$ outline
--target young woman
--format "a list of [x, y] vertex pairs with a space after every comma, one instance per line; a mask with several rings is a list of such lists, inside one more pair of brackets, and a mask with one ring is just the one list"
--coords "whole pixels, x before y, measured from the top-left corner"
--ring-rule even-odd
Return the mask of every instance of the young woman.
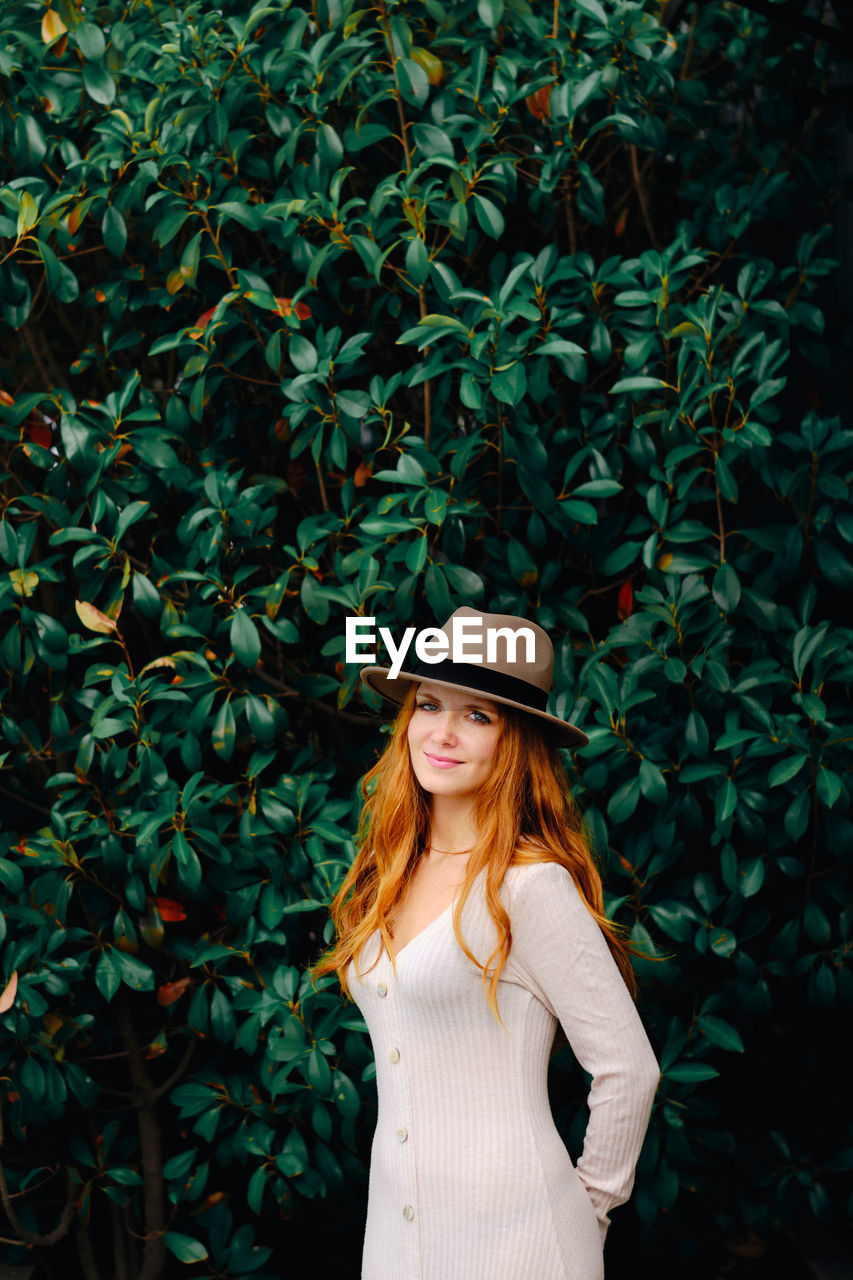
[[[628, 1199], [660, 1072], [632, 999], [635, 987], [626, 944], [604, 914], [601, 883], [566, 787], [556, 747], [587, 742], [583, 732], [545, 712], [553, 665], [552, 645], [545, 631], [522, 618], [459, 609], [444, 627], [450, 655], [390, 678], [387, 668], [367, 667], [362, 675], [373, 688], [402, 706], [383, 756], [367, 776], [358, 855], [331, 907], [337, 940], [314, 974], [336, 971], [365, 1017], [376, 1058], [379, 1116], [372, 1147], [362, 1280], [601, 1280], [609, 1210]], [[554, 1125], [547, 1094], [548, 1061], [559, 1022], [582, 1068], [590, 1074], [589, 1117], [582, 1154], [575, 1167]], [[482, 646], [468, 633], [460, 645], [452, 623], [459, 618], [482, 620]]]

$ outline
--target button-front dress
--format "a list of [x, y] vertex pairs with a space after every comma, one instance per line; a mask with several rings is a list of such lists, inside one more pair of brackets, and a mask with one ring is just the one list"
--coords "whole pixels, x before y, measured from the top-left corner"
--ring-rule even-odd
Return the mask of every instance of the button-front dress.
[[[376, 1060], [378, 1119], [372, 1146], [362, 1280], [603, 1280], [603, 1244], [611, 1209], [628, 1199], [660, 1072], [632, 999], [603, 936], [567, 870], [554, 862], [510, 867], [499, 891], [511, 920], [512, 948], [497, 988], [501, 1027], [488, 1007], [481, 972], [458, 946], [452, 924], [452, 904], [396, 954], [396, 976], [377, 930], [359, 958], [359, 979], [351, 962], [348, 972], [349, 987], [368, 1027]], [[580, 1064], [593, 1077], [588, 1100], [590, 1114], [582, 1154], [575, 1167], [554, 1125], [547, 1093], [548, 1061], [558, 1019]], [[481, 872], [461, 913], [461, 931], [472, 954], [485, 963], [498, 937], [487, 908]]]

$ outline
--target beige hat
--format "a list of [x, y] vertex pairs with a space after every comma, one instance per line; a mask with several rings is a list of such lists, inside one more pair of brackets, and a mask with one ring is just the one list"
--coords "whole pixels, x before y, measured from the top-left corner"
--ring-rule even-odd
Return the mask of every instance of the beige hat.
[[364, 666], [360, 676], [373, 690], [392, 702], [403, 703], [409, 683], [427, 680], [441, 686], [481, 695], [495, 702], [515, 708], [544, 721], [543, 730], [556, 745], [574, 747], [585, 746], [589, 739], [580, 729], [546, 712], [546, 707], [553, 674], [553, 645], [547, 633], [535, 623], [515, 615], [482, 613], [469, 607], [461, 607], [454, 612], [441, 629], [437, 627], [434, 645], [438, 645], [439, 633], [446, 638], [447, 656], [427, 661], [419, 660], [412, 671], [401, 671], [392, 679], [389, 666]]

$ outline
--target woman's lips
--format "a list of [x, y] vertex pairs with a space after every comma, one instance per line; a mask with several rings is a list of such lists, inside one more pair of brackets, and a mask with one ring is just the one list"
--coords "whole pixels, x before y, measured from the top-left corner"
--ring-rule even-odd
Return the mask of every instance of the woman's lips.
[[425, 755], [429, 763], [434, 767], [441, 769], [449, 769], [463, 762], [447, 758], [438, 756], [425, 752]]

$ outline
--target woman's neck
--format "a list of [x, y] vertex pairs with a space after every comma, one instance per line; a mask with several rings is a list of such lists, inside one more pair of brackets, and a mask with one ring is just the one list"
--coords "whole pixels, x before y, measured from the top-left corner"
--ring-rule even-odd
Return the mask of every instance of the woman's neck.
[[437, 853], [447, 855], [469, 853], [476, 841], [476, 830], [473, 818], [473, 807], [470, 801], [461, 798], [442, 796], [433, 796], [432, 801], [428, 847]]

